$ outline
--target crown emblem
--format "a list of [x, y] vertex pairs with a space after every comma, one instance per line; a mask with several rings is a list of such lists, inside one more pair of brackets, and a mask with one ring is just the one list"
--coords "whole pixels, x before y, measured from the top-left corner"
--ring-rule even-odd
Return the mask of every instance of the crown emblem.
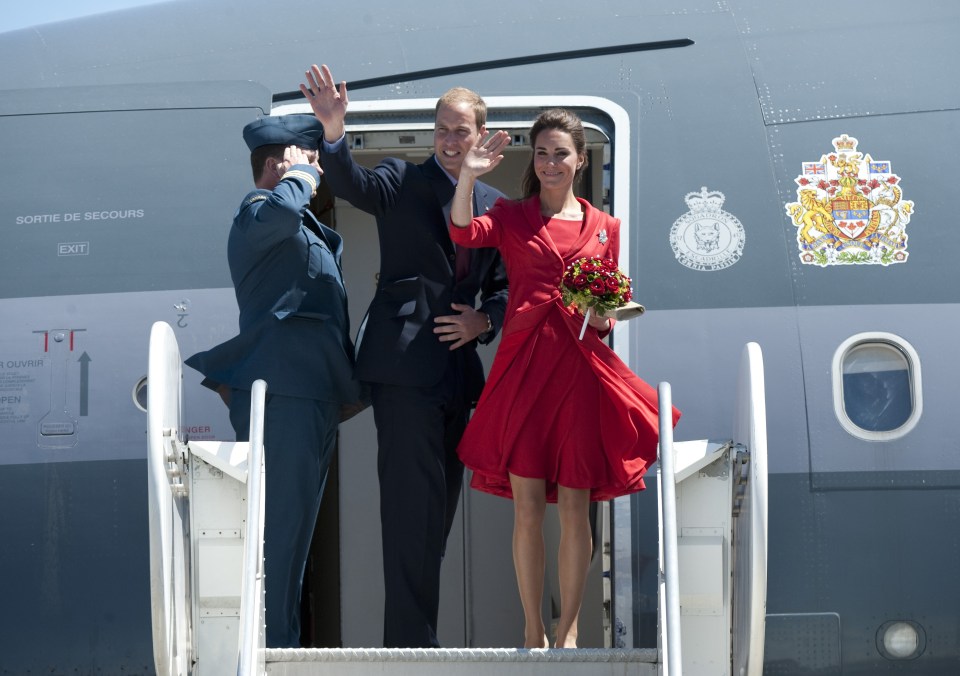
[[727, 268], [737, 263], [742, 256], [745, 238], [744, 228], [735, 216], [721, 209], [726, 197], [719, 191], [711, 191], [702, 186], [699, 192], [690, 192], [683, 198], [690, 210], [675, 221], [670, 232], [670, 241], [676, 260], [685, 267], [699, 271], [714, 271]]
[[720, 191], [710, 191], [705, 187], [701, 187], [700, 193], [692, 192], [688, 194], [683, 198], [691, 211], [701, 211], [708, 210], [719, 211], [725, 200], [725, 196]]
[[832, 142], [837, 152], [851, 152], [857, 149], [858, 139], [849, 137], [846, 134], [842, 134], [839, 138], [834, 138]]

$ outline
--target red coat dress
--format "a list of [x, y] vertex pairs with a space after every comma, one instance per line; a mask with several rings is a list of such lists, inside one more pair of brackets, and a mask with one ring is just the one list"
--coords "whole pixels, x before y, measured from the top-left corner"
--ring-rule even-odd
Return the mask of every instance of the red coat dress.
[[[451, 237], [459, 246], [499, 248], [506, 266], [509, 283], [508, 305], [501, 341], [483, 393], [457, 450], [462, 460], [473, 472], [472, 486], [477, 490], [512, 498], [508, 475], [546, 479], [548, 502], [557, 501], [557, 486], [591, 490], [591, 500], [605, 500], [644, 489], [643, 475], [656, 457], [658, 434], [657, 392], [624, 364], [591, 326], [581, 342], [578, 338], [584, 317], [563, 305], [560, 290], [561, 277], [567, 265], [584, 256], [596, 256], [618, 260], [620, 221], [579, 199], [585, 213], [583, 222], [554, 219], [545, 224], [538, 195], [522, 201], [501, 200], [466, 228], [450, 227]], [[681, 413], [674, 408], [673, 421], [675, 425]]]

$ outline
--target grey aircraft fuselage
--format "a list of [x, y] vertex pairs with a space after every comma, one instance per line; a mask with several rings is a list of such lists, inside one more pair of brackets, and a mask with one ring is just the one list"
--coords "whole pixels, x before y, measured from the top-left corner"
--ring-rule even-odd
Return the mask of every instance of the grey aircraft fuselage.
[[[559, 105], [577, 109], [590, 129], [592, 170], [583, 194], [623, 220], [622, 255], [646, 315], [616, 328], [613, 346], [647, 382], [669, 381], [682, 414], [677, 440], [728, 437], [740, 349], [753, 340], [764, 350], [769, 458], [769, 548], [765, 674], [945, 674], [960, 666], [960, 445], [957, 441], [960, 309], [953, 151], [960, 146], [959, 5], [951, 1], [792, 4], [782, 0], [646, 0], [491, 2], [463, 8], [375, 1], [339, 7], [301, 0], [272, 5], [241, 0], [176, 1], [0, 34], [0, 146], [5, 157], [0, 222], [0, 576], [4, 585], [0, 630], [0, 673], [152, 673], [143, 384], [149, 328], [158, 319], [173, 326], [184, 357], [235, 335], [236, 307], [224, 253], [231, 215], [252, 183], [241, 126], [261, 115], [307, 109], [295, 90], [309, 64], [326, 63], [351, 87], [350, 142], [363, 163], [399, 153], [419, 162], [432, 151], [432, 102], [449, 87], [462, 84], [483, 94], [491, 105], [488, 129], [507, 128], [518, 142], [492, 182], [512, 196], [527, 156], [524, 133], [539, 110]], [[355, 646], [379, 642], [376, 450], [369, 412], [342, 426], [338, 470], [315, 542], [315, 571], [308, 575], [310, 638], [320, 644]], [[442, 642], [448, 645], [513, 645], [520, 629], [509, 554], [509, 502], [467, 494], [446, 576]], [[629, 499], [633, 597], [613, 639], [629, 648], [656, 645], [656, 506], [652, 488]], [[356, 327], [372, 292], [379, 254], [373, 224], [349, 205], [340, 201], [324, 214], [345, 236], [344, 268]], [[225, 408], [188, 369], [184, 375], [184, 433], [193, 438], [232, 439]], [[907, 647], [883, 632], [900, 622]]]

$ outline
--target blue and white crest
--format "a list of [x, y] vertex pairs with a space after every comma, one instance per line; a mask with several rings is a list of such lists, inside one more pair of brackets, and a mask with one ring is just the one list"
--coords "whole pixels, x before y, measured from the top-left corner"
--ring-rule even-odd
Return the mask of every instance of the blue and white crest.
[[690, 210], [674, 222], [670, 234], [670, 241], [676, 258], [683, 266], [700, 271], [715, 271], [729, 267], [738, 262], [743, 252], [745, 237], [744, 228], [737, 218], [721, 209], [725, 199], [723, 193], [702, 187], [700, 191], [688, 193], [684, 199]]

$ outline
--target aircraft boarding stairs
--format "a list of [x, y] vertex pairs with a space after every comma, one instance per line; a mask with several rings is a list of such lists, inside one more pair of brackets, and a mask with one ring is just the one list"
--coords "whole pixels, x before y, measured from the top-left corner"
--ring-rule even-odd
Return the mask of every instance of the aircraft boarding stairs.
[[[495, 675], [524, 674], [529, 676], [702, 675], [760, 676], [762, 672], [766, 585], [767, 487], [765, 407], [762, 359], [758, 344], [748, 343], [741, 359], [732, 442], [700, 441], [674, 443], [669, 416], [660, 421], [659, 504], [660, 538], [659, 649], [524, 650], [520, 649], [264, 649], [263, 502], [263, 412], [266, 383], [257, 380], [252, 391], [250, 443], [181, 440], [181, 357], [170, 325], [158, 321], [151, 331], [148, 380], [148, 440], [151, 604], [155, 665], [160, 676], [213, 675], [308, 674], [347, 676], [373, 673], [387, 675]], [[669, 383], [659, 384], [661, 410], [670, 411], [672, 398]]]

